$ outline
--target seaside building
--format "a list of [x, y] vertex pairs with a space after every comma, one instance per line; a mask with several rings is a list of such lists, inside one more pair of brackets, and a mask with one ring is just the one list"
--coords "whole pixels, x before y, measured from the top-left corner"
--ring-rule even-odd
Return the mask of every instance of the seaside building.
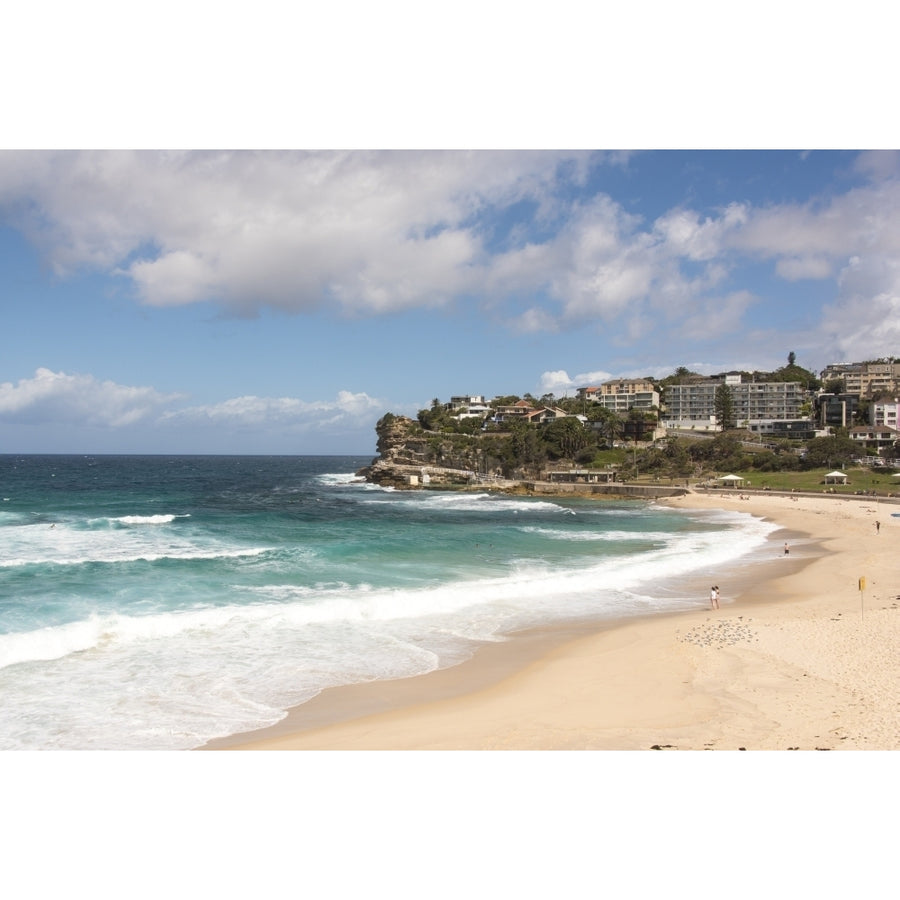
[[660, 396], [653, 383], [645, 379], [614, 379], [597, 386], [578, 388], [577, 398], [587, 402], [595, 403], [620, 415], [627, 414], [631, 409], [648, 410], [660, 407]]
[[896, 429], [900, 426], [898, 423], [898, 411], [900, 411], [900, 402], [896, 398], [892, 401], [877, 401], [872, 403], [869, 408], [869, 424], [876, 426], [884, 426]]
[[553, 483], [594, 484], [610, 484], [618, 481], [618, 472], [614, 469], [603, 470], [574, 468], [565, 470], [550, 470], [542, 474], [543, 480]]
[[821, 376], [823, 382], [839, 379], [844, 381], [844, 391], [848, 394], [856, 394], [862, 397], [869, 396], [876, 392], [885, 390], [893, 392], [900, 390], [900, 363], [891, 359], [887, 361], [835, 364], [829, 365], [822, 371]]
[[525, 416], [526, 420], [533, 424], [545, 424], [563, 418], [576, 418], [583, 424], [587, 421], [584, 416], [574, 415], [561, 409], [554, 407], [543, 407], [528, 411]]
[[458, 418], [484, 418], [492, 413], [491, 407], [485, 402], [485, 398], [480, 395], [461, 395], [459, 396], [453, 396], [447, 405], [447, 409]]
[[664, 387], [662, 398], [663, 411], [662, 419], [667, 428], [674, 428], [717, 431], [715, 408], [715, 393], [720, 384], [728, 382], [723, 378], [710, 378], [699, 376], [687, 378], [682, 384], [672, 384]]
[[850, 427], [859, 407], [859, 394], [849, 393], [834, 394], [824, 393], [816, 396], [815, 400], [816, 414], [816, 420], [823, 427]]
[[716, 392], [723, 383], [730, 388], [734, 418], [738, 426], [763, 433], [774, 433], [777, 429], [771, 424], [776, 421], [805, 423], [808, 428], [811, 424], [801, 416], [801, 407], [807, 399], [807, 392], [799, 382], [772, 382], [744, 381], [740, 373], [729, 373], [722, 376], [703, 377], [697, 376], [687, 379], [681, 384], [666, 385], [663, 394], [663, 421], [668, 428], [687, 428], [697, 430], [718, 430], [719, 426], [716, 420]]
[[878, 452], [886, 448], [895, 446], [900, 436], [894, 427], [864, 425], [853, 427], [848, 430], [848, 435], [850, 439], [858, 443], [867, 449]]
[[763, 419], [749, 422], [746, 429], [762, 436], [794, 440], [809, 440], [816, 437], [817, 429], [814, 421], [808, 418], [778, 420], [774, 419]]
[[461, 395], [457, 396], [452, 396], [449, 403], [450, 410], [460, 408], [475, 404], [481, 405], [485, 405], [486, 401], [483, 395]]
[[493, 420], [498, 423], [507, 422], [513, 420], [524, 419], [536, 411], [535, 408], [529, 401], [522, 399], [511, 405], [505, 405], [497, 406], [494, 410]]
[[788, 420], [800, 418], [800, 408], [808, 396], [800, 382], [748, 382], [732, 387], [735, 417], [739, 425], [765, 420]]

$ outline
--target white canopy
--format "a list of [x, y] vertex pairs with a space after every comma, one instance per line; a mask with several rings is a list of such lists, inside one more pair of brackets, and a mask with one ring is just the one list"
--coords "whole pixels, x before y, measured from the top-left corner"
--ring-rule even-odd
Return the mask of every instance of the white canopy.
[[838, 481], [845, 482], [848, 476], [844, 473], [839, 471], [834, 471], [827, 474], [824, 477], [826, 484], [830, 481]]
[[743, 483], [745, 479], [739, 476], [732, 474], [727, 475], [719, 477], [717, 480], [720, 482], [724, 482], [732, 484]]

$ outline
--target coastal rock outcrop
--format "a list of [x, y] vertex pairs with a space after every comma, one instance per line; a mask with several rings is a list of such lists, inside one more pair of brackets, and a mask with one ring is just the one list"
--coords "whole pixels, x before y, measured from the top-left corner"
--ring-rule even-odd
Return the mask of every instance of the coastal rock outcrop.
[[407, 417], [387, 413], [376, 425], [378, 458], [358, 473], [369, 481], [380, 485], [401, 488], [419, 488], [427, 486], [464, 486], [478, 482], [479, 453], [476, 439], [470, 436], [446, 435], [425, 431], [419, 423]]

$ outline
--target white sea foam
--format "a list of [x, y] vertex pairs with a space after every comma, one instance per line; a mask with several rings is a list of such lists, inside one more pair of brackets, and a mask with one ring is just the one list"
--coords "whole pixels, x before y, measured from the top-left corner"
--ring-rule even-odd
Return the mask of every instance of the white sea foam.
[[178, 515], [176, 514], [159, 514], [147, 516], [133, 515], [117, 517], [109, 519], [108, 521], [128, 525], [161, 525], [173, 523], [176, 519], [186, 518], [190, 518], [189, 514]]
[[[526, 623], [576, 615], [622, 615], [646, 610], [646, 585], [696, 570], [720, 565], [763, 543], [772, 526], [753, 520], [739, 531], [658, 535], [667, 545], [649, 554], [607, 557], [597, 564], [562, 571], [543, 562], [523, 559], [500, 577], [458, 581], [432, 587], [384, 588], [335, 582], [316, 585], [267, 585], [246, 589], [248, 594], [260, 598], [256, 603], [203, 608], [141, 616], [114, 615], [90, 617], [85, 621], [0, 637], [0, 667], [30, 660], [46, 660], [104, 645], [163, 640], [190, 633], [212, 635], [224, 629], [302, 630], [307, 625], [327, 625], [344, 628], [365, 624], [450, 619], [471, 638], [486, 639]], [[671, 598], [654, 600], [658, 609], [665, 609]], [[644, 598], [637, 607], [630, 605], [627, 596]], [[481, 610], [475, 618], [470, 615], [475, 607]]]
[[572, 530], [556, 529], [537, 526], [524, 526], [520, 529], [526, 533], [532, 533], [555, 540], [578, 542], [616, 542], [629, 541], [645, 543], [650, 542], [668, 542], [673, 536], [667, 532], [613, 531], [597, 530]]
[[439, 493], [423, 494], [416, 492], [399, 491], [389, 500], [363, 500], [362, 503], [379, 504], [394, 504], [406, 507], [422, 507], [432, 510], [491, 512], [509, 511], [514, 513], [523, 512], [534, 513], [538, 512], [571, 513], [569, 508], [554, 502], [503, 497], [488, 493]]
[[10, 528], [0, 549], [0, 567], [47, 564], [62, 565], [77, 565], [87, 563], [117, 563], [166, 559], [197, 560], [261, 555], [267, 551], [267, 547], [240, 547], [207, 539], [193, 540], [189, 537], [179, 537], [153, 529], [93, 529], [55, 523]]
[[355, 486], [365, 484], [365, 478], [351, 473], [325, 473], [317, 476], [317, 481], [324, 485], [339, 487], [352, 485]]

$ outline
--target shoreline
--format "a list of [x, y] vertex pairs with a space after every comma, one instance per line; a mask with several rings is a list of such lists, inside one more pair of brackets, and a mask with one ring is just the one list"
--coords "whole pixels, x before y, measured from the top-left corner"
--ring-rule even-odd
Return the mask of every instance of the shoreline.
[[[495, 644], [480, 646], [469, 661], [413, 678], [332, 688], [289, 712], [287, 717], [269, 728], [214, 740], [197, 749], [764, 749], [900, 749], [900, 718], [895, 697], [900, 694], [896, 660], [900, 619], [900, 571], [895, 550], [900, 533], [900, 520], [889, 515], [900, 506], [865, 498], [803, 496], [692, 493], [657, 501], [673, 507], [735, 509], [768, 519], [780, 527], [771, 537], [772, 560], [738, 563], [735, 571], [718, 576], [726, 602], [719, 611], [702, 609], [603, 622], [574, 623], [522, 632]], [[792, 557], [780, 555], [785, 539], [794, 546]], [[701, 598], [708, 574], [695, 575]], [[861, 597], [857, 578], [868, 579]]]

